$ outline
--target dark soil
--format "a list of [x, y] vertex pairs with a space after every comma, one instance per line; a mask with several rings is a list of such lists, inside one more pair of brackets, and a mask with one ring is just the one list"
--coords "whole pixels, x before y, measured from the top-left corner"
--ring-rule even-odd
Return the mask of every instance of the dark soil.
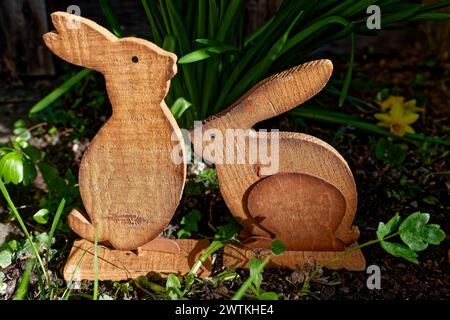
[[[450, 232], [449, 203], [448, 157], [445, 153], [449, 148], [427, 144], [416, 146], [409, 144], [405, 160], [399, 165], [388, 165], [375, 158], [375, 145], [378, 138], [352, 128], [307, 121], [299, 121], [283, 116], [268, 122], [263, 126], [293, 131], [301, 131], [318, 137], [333, 145], [349, 163], [357, 183], [359, 202], [355, 223], [361, 231], [360, 243], [373, 239], [379, 222], [385, 222], [397, 212], [404, 217], [416, 211], [430, 213], [432, 223], [439, 224], [444, 231]], [[264, 271], [263, 290], [279, 292], [286, 299], [335, 299], [339, 300], [408, 299], [450, 299], [450, 268], [448, 252], [450, 245], [448, 237], [440, 246], [431, 246], [420, 254], [420, 265], [415, 265], [399, 258], [392, 257], [376, 245], [362, 249], [368, 264], [380, 266], [382, 278], [380, 290], [369, 290], [366, 285], [367, 276], [366, 272], [354, 272], [325, 270], [311, 285], [309, 294], [302, 296], [298, 294], [303, 285], [304, 276], [310, 266], [300, 270], [276, 269]], [[449, 86], [450, 61], [447, 56], [430, 58], [422, 55], [419, 47], [401, 51], [398, 56], [389, 56], [361, 54], [356, 62], [354, 79], [382, 83], [393, 91], [405, 97], [415, 97], [426, 110], [414, 127], [418, 133], [449, 138], [449, 124], [448, 120], [450, 95]], [[74, 126], [70, 119], [56, 126], [62, 134], [56, 144], [41, 142], [50, 160], [57, 164], [62, 173], [69, 168], [76, 172], [82, 151], [109, 114], [103, 110], [105, 103], [89, 108], [82, 104], [76, 109], [80, 112], [78, 116], [86, 120], [83, 124]], [[171, 234], [179, 228], [181, 217], [193, 209], [199, 209], [205, 216], [200, 225], [200, 231], [192, 236], [199, 238], [210, 237], [215, 233], [208, 225], [209, 213], [213, 215], [212, 225], [222, 225], [229, 213], [218, 190], [208, 190], [197, 197], [185, 195], [167, 233]], [[2, 83], [0, 106], [0, 128], [11, 128], [14, 119], [24, 118], [28, 107], [35, 101], [36, 91], [40, 97], [52, 84], [44, 83], [45, 90], [25, 81], [26, 85], [18, 89]], [[191, 299], [219, 299], [230, 298], [243, 281], [237, 280], [227, 282], [217, 287], [208, 282], [198, 285]], [[70, 233], [68, 239], [63, 235], [58, 237], [56, 246], [60, 249], [51, 266], [52, 272], [61, 280], [61, 270], [74, 236]], [[8, 287], [6, 298], [11, 298], [24, 268], [24, 262], [17, 262], [4, 270]], [[378, 88], [353, 88], [350, 94], [370, 102], [374, 102]], [[346, 104], [345, 110], [374, 123], [375, 103], [364, 110], [357, 110]], [[31, 204], [33, 196], [18, 192], [13, 192], [16, 204]], [[111, 282], [102, 282], [100, 292], [113, 296], [116, 289]], [[134, 287], [128, 298], [155, 298]], [[39, 297], [36, 277], [32, 278], [33, 298]], [[76, 96], [76, 92], [67, 96], [62, 104], [71, 105]], [[85, 282], [81, 291], [90, 294], [92, 290], [92, 283]], [[243, 280], [248, 276], [248, 270], [237, 270]], [[9, 99], [5, 93], [15, 93], [23, 98]], [[336, 105], [338, 101], [330, 100], [330, 105]], [[438, 200], [430, 202], [430, 195]], [[125, 298], [120, 292], [116, 298]]]

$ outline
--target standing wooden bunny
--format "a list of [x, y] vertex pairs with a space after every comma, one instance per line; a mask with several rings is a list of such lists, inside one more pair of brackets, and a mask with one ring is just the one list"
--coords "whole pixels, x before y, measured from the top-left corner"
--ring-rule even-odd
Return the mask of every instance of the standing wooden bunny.
[[[248, 248], [270, 248], [273, 239], [280, 239], [289, 251], [342, 251], [347, 246], [355, 242], [359, 236], [358, 228], [351, 225], [358, 205], [355, 183], [351, 171], [343, 157], [330, 145], [314, 137], [299, 133], [281, 132], [275, 138], [267, 134], [267, 145], [278, 143], [277, 172], [268, 172], [262, 163], [251, 163], [250, 145], [262, 137], [260, 133], [250, 130], [241, 139], [242, 143], [237, 143], [237, 147], [226, 145], [231, 141], [223, 139], [219, 142], [225, 143], [224, 151], [232, 149], [248, 162], [242, 163], [217, 162], [215, 158], [201, 152], [218, 136], [229, 137], [227, 130], [245, 130], [250, 129], [257, 123], [285, 112], [299, 105], [319, 92], [329, 80], [333, 67], [329, 60], [317, 60], [291, 69], [273, 76], [259, 83], [238, 101], [220, 114], [204, 121], [201, 127], [195, 128], [191, 133], [195, 152], [202, 155], [205, 160], [216, 163], [217, 171], [221, 193], [232, 214], [252, 236], [244, 243]], [[209, 131], [213, 137], [207, 137]], [[220, 159], [224, 160], [222, 153]]]
[[[180, 200], [185, 181], [186, 163], [176, 164], [171, 160], [172, 149], [182, 141], [181, 131], [164, 101], [170, 86], [170, 80], [176, 73], [176, 56], [147, 41], [136, 38], [118, 38], [104, 28], [87, 19], [63, 12], [56, 12], [51, 15], [56, 31], [44, 35], [45, 44], [57, 55], [68, 62], [96, 70], [104, 74], [108, 93], [113, 109], [112, 116], [93, 139], [82, 159], [79, 174], [80, 193], [89, 219], [76, 209], [69, 215], [69, 226], [83, 238], [93, 242], [97, 228], [99, 242], [109, 242], [115, 249], [124, 250], [135, 249], [157, 238], [170, 221]], [[172, 131], [178, 136], [178, 141], [171, 141]], [[172, 246], [167, 239], [167, 247]]]

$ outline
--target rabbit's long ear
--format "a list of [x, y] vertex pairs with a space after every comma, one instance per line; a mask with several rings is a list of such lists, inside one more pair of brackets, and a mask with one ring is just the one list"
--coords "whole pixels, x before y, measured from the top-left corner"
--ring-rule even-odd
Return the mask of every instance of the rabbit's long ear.
[[118, 38], [103, 27], [88, 19], [75, 15], [64, 12], [55, 12], [51, 14], [52, 22], [56, 30], [48, 33], [44, 34], [43, 38], [47, 46], [50, 50], [61, 58], [73, 64], [90, 68], [100, 71], [103, 69], [105, 57], [110, 46]]
[[228, 116], [229, 122], [235, 119], [239, 127], [250, 128], [257, 123], [288, 111], [311, 98], [321, 91], [329, 80], [333, 70], [333, 63], [329, 60], [316, 60], [295, 67], [275, 75], [260, 82], [225, 112]]

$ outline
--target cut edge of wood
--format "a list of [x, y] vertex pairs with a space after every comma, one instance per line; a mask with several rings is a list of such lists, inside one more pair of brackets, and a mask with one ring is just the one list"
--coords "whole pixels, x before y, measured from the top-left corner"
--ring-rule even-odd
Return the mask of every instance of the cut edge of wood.
[[[97, 246], [98, 260], [98, 280], [109, 280], [116, 281], [132, 279], [146, 275], [151, 272], [183, 274], [188, 273], [197, 260], [199, 255], [209, 246], [209, 240], [178, 239], [174, 240], [180, 248], [180, 252], [176, 253], [152, 251], [147, 250], [131, 251], [123, 251], [111, 249], [101, 245]], [[95, 279], [94, 266], [94, 244], [86, 240], [82, 239], [74, 242], [74, 243], [63, 271], [64, 279], [69, 282]], [[212, 267], [211, 260], [209, 259], [202, 265], [198, 275], [201, 277], [205, 277], [211, 274]]]
[[[295, 269], [301, 268], [312, 259], [319, 264], [332, 260], [342, 253], [342, 251], [287, 251], [279, 256], [272, 256], [266, 268], [285, 267]], [[243, 247], [232, 245], [227, 245], [224, 250], [223, 261], [223, 265], [226, 267], [237, 268], [248, 268], [248, 261], [252, 258], [262, 258], [270, 254], [270, 250], [264, 250], [258, 253], [256, 250], [251, 250]], [[334, 270], [345, 269], [349, 271], [364, 271], [366, 268], [366, 261], [362, 252], [360, 249], [358, 249], [334, 263], [327, 265], [326, 268]]]

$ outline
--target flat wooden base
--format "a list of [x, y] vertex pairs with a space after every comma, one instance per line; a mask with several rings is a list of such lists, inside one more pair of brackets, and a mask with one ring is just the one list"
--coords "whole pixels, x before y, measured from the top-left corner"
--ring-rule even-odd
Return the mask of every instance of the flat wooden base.
[[[137, 278], [150, 272], [185, 274], [189, 272], [203, 250], [209, 246], [209, 240], [178, 239], [173, 241], [180, 247], [180, 252], [166, 252], [150, 251], [144, 247], [140, 252], [114, 250], [100, 245], [97, 248], [98, 258], [99, 280], [108, 280], [117, 281]], [[94, 244], [86, 240], [77, 240], [74, 244], [64, 269], [64, 277], [66, 281], [94, 280]], [[272, 257], [267, 267], [286, 267], [294, 269], [301, 268], [311, 257], [319, 264], [337, 257], [342, 252], [287, 251], [281, 255]], [[227, 245], [224, 250], [223, 265], [227, 267], [248, 267], [248, 260], [256, 256], [255, 251], [232, 245]], [[338, 261], [326, 267], [330, 269], [346, 269], [350, 271], [364, 271], [366, 267], [366, 261], [360, 249]], [[211, 274], [211, 262], [208, 258], [199, 271], [199, 276], [206, 277]], [[263, 257], [271, 252], [267, 250], [259, 253], [259, 257]]]
[[[267, 267], [287, 267], [293, 269], [301, 268], [312, 257], [317, 263], [322, 263], [331, 260], [343, 252], [335, 251], [286, 251], [281, 255], [272, 257]], [[224, 250], [223, 263], [225, 267], [248, 267], [248, 263], [249, 259], [257, 257], [254, 251], [241, 247], [227, 245]], [[328, 269], [338, 270], [339, 269], [345, 269], [351, 271], [364, 271], [366, 268], [366, 262], [361, 250], [356, 250], [351, 254], [334, 263], [327, 266]], [[260, 253], [259, 257], [263, 257], [270, 253], [269, 249]]]
[[[208, 240], [179, 239], [173, 241], [178, 244], [180, 251], [176, 253], [171, 253], [143, 250], [139, 250], [139, 252], [113, 250], [100, 245], [97, 248], [98, 260], [99, 280], [111, 280], [115, 281], [131, 279], [147, 274], [152, 271], [157, 272], [166, 273], [187, 274], [196, 261], [200, 253], [207, 248], [209, 244]], [[86, 240], [75, 241], [64, 269], [64, 277], [66, 281], [94, 280], [94, 247], [93, 243]], [[199, 271], [199, 275], [204, 277], [210, 275], [211, 271], [211, 261], [207, 260]]]

